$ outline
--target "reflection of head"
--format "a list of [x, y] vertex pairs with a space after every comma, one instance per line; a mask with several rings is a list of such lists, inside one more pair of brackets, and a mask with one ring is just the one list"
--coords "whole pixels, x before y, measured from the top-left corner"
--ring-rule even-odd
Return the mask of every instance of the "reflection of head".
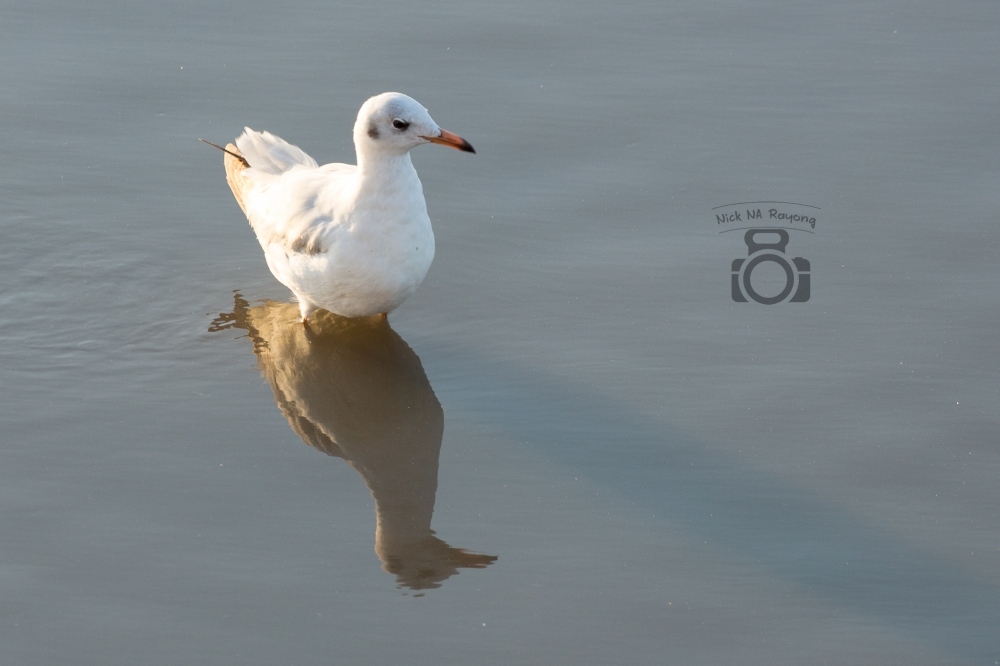
[[496, 560], [496, 556], [475, 553], [452, 547], [434, 535], [432, 530], [429, 535], [418, 541], [405, 543], [385, 543], [381, 537], [386, 531], [380, 530], [376, 536], [376, 551], [383, 563], [383, 570], [396, 576], [397, 584], [416, 590], [439, 588], [440, 583], [458, 572], [458, 568], [484, 568]]
[[497, 558], [453, 548], [433, 535], [431, 524], [437, 484], [438, 462], [443, 430], [443, 413], [417, 357], [382, 317], [347, 319], [319, 311], [305, 328], [298, 320], [298, 308], [292, 304], [268, 302], [251, 308], [238, 295], [234, 313], [219, 316], [211, 331], [233, 326], [248, 330], [261, 370], [271, 385], [277, 404], [293, 429], [309, 445], [332, 456], [342, 457], [360, 473], [375, 499], [377, 518], [375, 549], [386, 571], [396, 575], [398, 584], [414, 589], [433, 588], [462, 568], [483, 568]]

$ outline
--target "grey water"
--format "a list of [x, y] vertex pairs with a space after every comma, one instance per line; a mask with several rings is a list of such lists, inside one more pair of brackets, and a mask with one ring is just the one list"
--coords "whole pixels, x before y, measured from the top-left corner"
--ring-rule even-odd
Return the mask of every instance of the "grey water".
[[[1000, 6], [987, 2], [526, 2], [66, 2], [0, 3], [0, 662], [7, 664], [719, 664], [1000, 664], [1000, 166]], [[383, 324], [326, 319], [304, 331], [225, 183], [221, 156], [197, 138], [225, 144], [246, 126], [277, 133], [323, 162], [354, 160], [350, 129], [365, 98], [393, 89], [426, 104], [437, 122], [476, 145], [477, 156], [428, 145], [413, 151], [437, 237], [436, 263], [418, 292]]]

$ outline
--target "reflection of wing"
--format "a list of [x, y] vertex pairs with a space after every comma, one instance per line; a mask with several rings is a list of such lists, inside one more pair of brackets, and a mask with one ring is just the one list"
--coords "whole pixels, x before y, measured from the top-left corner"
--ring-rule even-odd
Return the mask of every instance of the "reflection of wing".
[[294, 430], [307, 444], [325, 453], [345, 459], [361, 474], [375, 499], [377, 520], [375, 548], [387, 572], [395, 574], [400, 585], [415, 589], [435, 587], [462, 568], [483, 568], [498, 558], [453, 548], [435, 536], [431, 526], [437, 485], [438, 463], [444, 423], [443, 414], [418, 358], [382, 317], [347, 319], [319, 311], [305, 328], [299, 321], [296, 305], [270, 302], [251, 308], [238, 295], [236, 312], [219, 318], [249, 332], [261, 370], [273, 389], [276, 402]]
[[302, 438], [305, 443], [314, 448], [329, 455], [342, 458], [344, 457], [337, 443], [305, 415], [300, 412], [297, 403], [293, 400], [289, 400], [282, 392], [281, 387], [272, 381], [271, 385], [277, 405], [288, 421], [293, 431]]

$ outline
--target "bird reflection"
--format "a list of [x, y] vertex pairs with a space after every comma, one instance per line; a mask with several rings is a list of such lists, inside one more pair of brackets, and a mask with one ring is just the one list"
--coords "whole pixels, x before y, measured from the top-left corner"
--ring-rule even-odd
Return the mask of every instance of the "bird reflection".
[[252, 306], [237, 293], [233, 312], [221, 314], [208, 330], [246, 329], [261, 369], [271, 386], [277, 404], [294, 431], [312, 448], [346, 460], [363, 478], [376, 504], [375, 550], [386, 572], [396, 575], [397, 585], [415, 590], [435, 588], [462, 568], [485, 568], [498, 557], [456, 549], [437, 537], [431, 527], [444, 422], [443, 413], [417, 356], [381, 316], [347, 319], [318, 310], [305, 327], [294, 304], [270, 302]]

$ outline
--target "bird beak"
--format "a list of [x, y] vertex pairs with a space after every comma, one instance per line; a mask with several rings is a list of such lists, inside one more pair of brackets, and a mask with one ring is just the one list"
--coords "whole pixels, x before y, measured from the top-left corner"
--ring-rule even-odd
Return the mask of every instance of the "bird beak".
[[453, 133], [442, 129], [438, 136], [422, 136], [420, 137], [430, 142], [448, 146], [463, 151], [472, 153], [476, 152], [472, 145], [468, 143], [465, 139]]

